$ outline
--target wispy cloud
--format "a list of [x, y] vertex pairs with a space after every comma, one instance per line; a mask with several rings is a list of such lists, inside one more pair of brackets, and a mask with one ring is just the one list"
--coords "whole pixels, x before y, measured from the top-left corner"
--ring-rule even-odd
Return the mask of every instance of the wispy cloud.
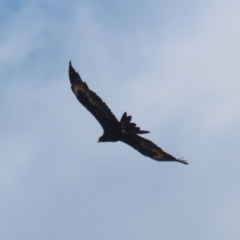
[[[237, 204], [239, 197], [236, 184], [239, 180], [238, 168], [240, 111], [238, 107], [239, 98], [239, 28], [240, 22], [238, 1], [196, 1], [192, 4], [185, 1], [169, 1], [165, 4], [156, 1], [146, 5], [143, 1], [122, 3], [88, 1], [61, 3], [57, 1], [11, 1], [11, 4], [1, 3], [1, 28], [0, 50], [1, 76], [0, 129], [0, 196], [0, 239], [6, 239], [80, 239], [124, 239], [210, 239], [233, 238], [239, 235], [238, 224], [231, 224], [233, 218], [235, 223], [239, 222]], [[80, 105], [71, 92], [67, 71], [69, 59], [91, 89], [98, 93], [118, 117], [126, 110], [143, 129], [151, 130], [149, 137], [165, 150], [179, 157], [183, 156], [189, 160], [190, 164], [187, 168], [177, 164], [158, 163], [144, 157], [129, 147], [120, 143], [96, 144], [102, 129], [93, 117]]]

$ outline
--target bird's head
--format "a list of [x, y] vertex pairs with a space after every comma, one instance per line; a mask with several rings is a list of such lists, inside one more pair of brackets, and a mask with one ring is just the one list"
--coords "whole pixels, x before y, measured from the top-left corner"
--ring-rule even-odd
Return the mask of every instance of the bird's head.
[[105, 142], [106, 140], [104, 135], [103, 134], [100, 138], [99, 136], [98, 142]]

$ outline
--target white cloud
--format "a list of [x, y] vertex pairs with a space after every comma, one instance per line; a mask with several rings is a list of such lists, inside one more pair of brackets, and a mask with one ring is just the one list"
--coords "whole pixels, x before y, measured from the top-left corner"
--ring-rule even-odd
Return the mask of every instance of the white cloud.
[[[198, 126], [199, 134], [206, 136], [212, 134], [225, 133], [227, 129], [240, 120], [240, 111], [236, 104], [240, 99], [238, 92], [240, 71], [238, 65], [238, 61], [240, 49], [238, 44], [240, 36], [239, 32], [240, 18], [237, 9], [239, 9], [239, 3], [232, 4], [214, 3], [198, 21], [194, 30], [172, 39], [158, 50], [153, 53], [157, 45], [149, 46], [151, 52], [154, 57], [151, 61], [154, 65], [152, 74], [147, 79], [144, 75], [134, 82], [131, 90], [135, 90], [135, 104], [140, 104], [145, 111], [160, 113], [159, 118], [174, 118], [182, 112], [187, 112], [189, 116]], [[162, 37], [157, 35], [159, 39]], [[189, 121], [186, 117], [185, 121]]]
[[[239, 111], [238, 76], [239, 36], [238, 29], [240, 22], [238, 14], [239, 5], [237, 1], [211, 1], [187, 28], [180, 24], [176, 26], [185, 28], [170, 32], [158, 30], [157, 25], [169, 27], [168, 22], [163, 23], [158, 19], [151, 25], [132, 24], [133, 32], [120, 26], [114, 20], [110, 23], [98, 17], [105, 13], [102, 4], [71, 2], [65, 6], [54, 3], [49, 4], [36, 1], [24, 5], [5, 21], [0, 49], [3, 53], [0, 58], [2, 66], [1, 71], [1, 110], [0, 185], [1, 197], [0, 238], [5, 239], [56, 239], [76, 238], [133, 239], [211, 239], [214, 231], [219, 231], [219, 235], [230, 236], [230, 232], [240, 235], [236, 224], [223, 226], [233, 218], [238, 222], [236, 203], [239, 198], [235, 190], [238, 180], [238, 151]], [[97, 139], [102, 133], [102, 129], [93, 117], [76, 100], [70, 89], [67, 73], [69, 59], [88, 85], [106, 101], [118, 118], [127, 109], [139, 126], [153, 131], [149, 138], [154, 140], [165, 150], [173, 154], [184, 155], [191, 164], [186, 167], [176, 163], [158, 163], [146, 158], [126, 145], [119, 143], [97, 144]], [[168, 5], [169, 19], [186, 18], [186, 22], [192, 20], [193, 15], [183, 15], [175, 9], [173, 17]], [[148, 6], [149, 15], [153, 6], [156, 12], [157, 3]], [[226, 202], [222, 199], [226, 194], [230, 199]], [[214, 219], [219, 216], [219, 223]]]

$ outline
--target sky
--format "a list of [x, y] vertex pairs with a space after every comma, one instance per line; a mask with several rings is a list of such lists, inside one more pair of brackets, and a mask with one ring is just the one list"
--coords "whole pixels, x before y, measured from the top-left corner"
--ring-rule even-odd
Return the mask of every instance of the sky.
[[[239, 92], [240, 86], [240, 2], [236, 0], [197, 0], [193, 1], [179, 0], [141, 0], [103, 1], [89, 0], [50, 1], [42, 0], [2, 0], [0, 4], [0, 100], [0, 239], [17, 240], [83, 239], [92, 240], [148, 240], [185, 240], [240, 239], [240, 189], [239, 185], [240, 153], [240, 96]], [[183, 157], [189, 161], [188, 166], [175, 162], [158, 162], [144, 156], [123, 143], [96, 143], [103, 129], [88, 111], [79, 103], [71, 91], [68, 76], [68, 65], [70, 60], [88, 86], [106, 102], [119, 120], [125, 110], [141, 128], [151, 132], [146, 137], [177, 158]]]

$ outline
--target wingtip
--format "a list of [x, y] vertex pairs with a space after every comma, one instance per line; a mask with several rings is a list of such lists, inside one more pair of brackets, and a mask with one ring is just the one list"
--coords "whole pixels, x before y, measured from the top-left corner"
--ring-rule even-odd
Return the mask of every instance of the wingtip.
[[177, 161], [182, 163], [186, 165], [190, 164], [185, 160], [182, 159], [184, 158], [180, 158], [178, 159], [177, 160]]
[[71, 72], [75, 72], [75, 71], [72, 65], [71, 60], [69, 62], [69, 74]]
[[71, 59], [69, 62], [69, 70], [68, 68], [69, 79], [71, 83], [71, 85], [73, 85], [75, 81], [75, 71], [71, 64]]

